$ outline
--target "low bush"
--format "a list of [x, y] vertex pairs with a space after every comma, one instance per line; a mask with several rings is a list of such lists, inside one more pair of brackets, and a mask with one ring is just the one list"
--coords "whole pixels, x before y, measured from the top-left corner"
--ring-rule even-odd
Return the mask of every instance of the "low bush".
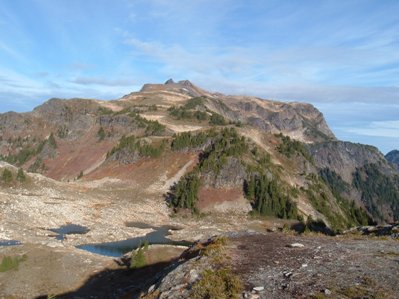
[[13, 269], [17, 269], [20, 263], [26, 260], [28, 256], [24, 255], [22, 256], [18, 256], [14, 257], [8, 256], [4, 256], [0, 265], [0, 272], [5, 272]]

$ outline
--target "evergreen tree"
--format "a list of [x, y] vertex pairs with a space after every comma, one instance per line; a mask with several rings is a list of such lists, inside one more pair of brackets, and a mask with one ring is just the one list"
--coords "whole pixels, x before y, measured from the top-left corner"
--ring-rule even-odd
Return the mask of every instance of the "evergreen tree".
[[18, 180], [16, 181], [22, 182], [26, 180], [26, 177], [22, 168], [19, 168], [17, 174], [16, 179]]
[[53, 134], [52, 132], [49, 137], [47, 143], [48, 141], [49, 146], [55, 149], [56, 147], [57, 149], [57, 144]]
[[178, 183], [174, 189], [172, 203], [173, 206], [177, 208], [186, 208], [190, 209], [195, 210], [195, 206], [198, 198], [198, 192], [200, 184], [200, 181], [198, 177], [195, 173], [191, 173], [184, 176]]
[[105, 136], [106, 136], [105, 131], [102, 126], [101, 128], [100, 126], [99, 132], [98, 130], [97, 134], [99, 141], [100, 141], [104, 140]]
[[2, 179], [5, 183], [9, 183], [12, 182], [13, 178], [12, 172], [8, 169], [6, 167], [3, 171], [2, 175]]
[[296, 205], [293, 201], [291, 201], [285, 191], [278, 185], [276, 180], [269, 180], [266, 175], [261, 175], [259, 176], [253, 176], [244, 184], [248, 187], [245, 188], [246, 197], [253, 202], [254, 209], [261, 215], [274, 216], [281, 218], [297, 218], [298, 213]]

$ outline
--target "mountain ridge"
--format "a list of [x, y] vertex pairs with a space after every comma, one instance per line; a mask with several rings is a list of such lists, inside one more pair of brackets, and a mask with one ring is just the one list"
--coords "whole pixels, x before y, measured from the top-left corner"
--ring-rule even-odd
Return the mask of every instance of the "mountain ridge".
[[[227, 211], [237, 203], [246, 213], [248, 205], [257, 206], [256, 198], [246, 198], [242, 187], [254, 177], [265, 175], [279, 184], [280, 192], [288, 192], [290, 199], [298, 206], [300, 215], [321, 219], [329, 226], [345, 227], [355, 220], [352, 209], [366, 209], [370, 217], [377, 221], [393, 221], [399, 217], [396, 211], [397, 188], [391, 203], [386, 203], [377, 191], [369, 194], [353, 185], [356, 173], [367, 173], [367, 164], [378, 165], [378, 174], [394, 185], [398, 172], [388, 164], [380, 152], [372, 147], [338, 141], [327, 124], [322, 113], [310, 104], [297, 102], [287, 103], [246, 96], [234, 96], [208, 92], [185, 80], [175, 82], [171, 79], [162, 84], [145, 84], [140, 91], [131, 93], [117, 100], [105, 101], [90, 99], [50, 99], [30, 112], [0, 114], [0, 152], [2, 159], [32, 172], [39, 172], [54, 179], [66, 181], [74, 180], [82, 175], [84, 180], [101, 179], [109, 176], [132, 182], [147, 184], [149, 189], [161, 196], [161, 191], [154, 189], [157, 179], [162, 186], [163, 177], [150, 179], [151, 169], [140, 168], [145, 165], [159, 166], [163, 159], [177, 159], [172, 144], [183, 133], [195, 140], [213, 131], [204, 144], [187, 147], [180, 163], [186, 164], [220, 163], [215, 160], [204, 161], [203, 154], [218, 155], [223, 163], [219, 165], [217, 171], [204, 172], [206, 168], [192, 174], [200, 180], [200, 186], [195, 195], [199, 206], [205, 210]], [[226, 138], [239, 141], [241, 137], [245, 139], [244, 145], [248, 150], [243, 157], [235, 157], [225, 153], [225, 141], [216, 139], [217, 134], [225, 134]], [[338, 194], [331, 182], [321, 179], [324, 169], [332, 170], [334, 180], [341, 180], [349, 186]], [[269, 158], [263, 169], [253, 169], [263, 155]], [[161, 168], [166, 174], [171, 171], [166, 164]], [[217, 146], [221, 146], [222, 153], [215, 152]], [[344, 210], [338, 200], [348, 205]], [[187, 175], [194, 169], [183, 169]], [[279, 201], [286, 203], [286, 199], [279, 197]], [[233, 199], [228, 203], [227, 194]], [[238, 177], [230, 174], [239, 173]], [[132, 173], [128, 169], [137, 171]]]

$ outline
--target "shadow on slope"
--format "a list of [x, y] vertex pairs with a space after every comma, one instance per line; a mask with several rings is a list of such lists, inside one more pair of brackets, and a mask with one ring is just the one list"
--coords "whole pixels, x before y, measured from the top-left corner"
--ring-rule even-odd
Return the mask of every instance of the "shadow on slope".
[[[78, 289], [65, 293], [56, 295], [56, 299], [67, 298], [94, 298], [98, 299], [119, 298], [140, 298], [140, 296], [147, 291], [149, 287], [167, 275], [167, 274], [178, 266], [178, 257], [168, 262], [160, 262], [137, 269], [130, 269], [128, 260], [115, 260], [115, 262], [121, 268], [113, 269], [105, 269], [102, 271], [94, 274], [86, 280], [86, 282]], [[44, 299], [49, 298], [47, 294], [43, 296], [36, 297], [36, 299]]]

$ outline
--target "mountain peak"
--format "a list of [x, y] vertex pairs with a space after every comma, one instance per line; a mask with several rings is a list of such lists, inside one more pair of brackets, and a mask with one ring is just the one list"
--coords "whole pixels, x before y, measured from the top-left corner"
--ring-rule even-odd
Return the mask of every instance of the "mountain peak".
[[167, 80], [164, 84], [164, 85], [175, 84], [174, 80], [171, 78]]
[[197, 87], [188, 80], [181, 80], [177, 82], [176, 83], [173, 79], [169, 79], [163, 84], [144, 84], [140, 91], [141, 92], [157, 92], [161, 91], [176, 92], [184, 94], [186, 94], [193, 97], [205, 95], [207, 92]]

